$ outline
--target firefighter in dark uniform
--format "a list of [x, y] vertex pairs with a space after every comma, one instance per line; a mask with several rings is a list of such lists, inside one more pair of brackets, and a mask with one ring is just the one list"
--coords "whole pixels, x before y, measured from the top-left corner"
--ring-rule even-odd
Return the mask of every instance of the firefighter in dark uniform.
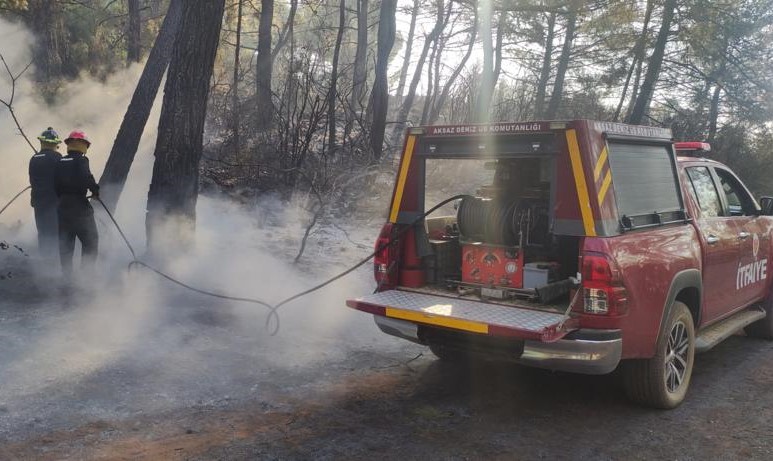
[[85, 155], [91, 143], [83, 131], [75, 130], [65, 140], [68, 155], [61, 159], [56, 169], [55, 180], [56, 193], [59, 198], [58, 206], [59, 246], [62, 269], [65, 275], [71, 274], [73, 255], [76, 237], [81, 242], [82, 250], [81, 267], [92, 270], [98, 254], [98, 234], [93, 209], [87, 198], [87, 191], [91, 190], [93, 197], [98, 198], [99, 187], [90, 171], [89, 162]]
[[61, 141], [56, 131], [50, 127], [38, 136], [41, 146], [40, 151], [31, 158], [29, 164], [29, 177], [31, 188], [31, 204], [34, 209], [35, 221], [38, 234], [38, 245], [41, 256], [48, 258], [55, 258], [58, 252], [58, 226], [57, 209], [58, 199], [55, 189], [55, 173], [58, 163], [62, 156], [57, 150]]

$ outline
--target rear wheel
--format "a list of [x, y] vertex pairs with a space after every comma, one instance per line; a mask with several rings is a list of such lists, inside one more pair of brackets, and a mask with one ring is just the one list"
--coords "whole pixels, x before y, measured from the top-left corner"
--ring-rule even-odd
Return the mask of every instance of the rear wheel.
[[430, 343], [429, 347], [432, 353], [442, 361], [450, 363], [461, 363], [469, 360], [469, 354], [459, 349], [449, 347], [435, 343]]
[[639, 403], [653, 407], [667, 409], [676, 407], [684, 400], [690, 381], [694, 361], [695, 341], [695, 334], [692, 316], [687, 306], [680, 302], [675, 302], [671, 309], [657, 344], [656, 355], [650, 359], [629, 361], [623, 369], [624, 387], [629, 398]]
[[753, 338], [757, 338], [769, 340], [773, 340], [773, 296], [769, 296], [763, 305], [766, 315], [765, 317], [749, 325], [744, 328], [746, 335]]

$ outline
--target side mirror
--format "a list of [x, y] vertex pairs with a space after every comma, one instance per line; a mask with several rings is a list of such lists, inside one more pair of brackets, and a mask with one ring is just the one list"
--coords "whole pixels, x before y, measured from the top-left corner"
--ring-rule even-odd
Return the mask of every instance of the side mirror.
[[767, 196], [763, 196], [765, 197], [761, 197], [759, 202], [761, 207], [761, 214], [764, 215], [769, 216], [773, 215], [773, 197]]

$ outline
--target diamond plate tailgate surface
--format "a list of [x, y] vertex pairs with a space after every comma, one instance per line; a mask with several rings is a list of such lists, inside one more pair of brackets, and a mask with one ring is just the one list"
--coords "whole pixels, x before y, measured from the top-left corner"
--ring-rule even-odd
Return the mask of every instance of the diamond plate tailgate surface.
[[425, 324], [495, 336], [507, 336], [525, 339], [535, 339], [545, 341], [552, 341], [562, 338], [567, 332], [566, 327], [572, 322], [565, 322], [565, 317], [561, 314], [517, 307], [500, 305], [471, 300], [396, 290], [390, 290], [347, 301], [349, 307], [379, 315]]

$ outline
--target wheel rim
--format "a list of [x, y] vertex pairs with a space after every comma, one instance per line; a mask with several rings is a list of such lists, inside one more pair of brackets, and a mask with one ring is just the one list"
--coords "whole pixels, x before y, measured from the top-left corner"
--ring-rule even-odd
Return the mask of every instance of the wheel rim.
[[665, 362], [665, 376], [666, 386], [669, 392], [676, 392], [683, 384], [688, 371], [688, 367], [690, 344], [690, 340], [686, 325], [681, 321], [677, 321], [673, 326], [669, 334]]

